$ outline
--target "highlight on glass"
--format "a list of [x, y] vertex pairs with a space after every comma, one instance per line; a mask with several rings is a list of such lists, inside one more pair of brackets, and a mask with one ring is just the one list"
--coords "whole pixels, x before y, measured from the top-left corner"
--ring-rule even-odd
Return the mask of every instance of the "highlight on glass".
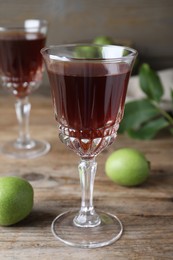
[[59, 138], [63, 143], [80, 157], [80, 162], [78, 168], [82, 193], [81, 198], [81, 208], [78, 210], [73, 209], [63, 213], [58, 216], [53, 220], [51, 228], [53, 233], [56, 238], [70, 246], [85, 248], [94, 248], [108, 245], [119, 239], [123, 231], [123, 225], [117, 216], [112, 213], [104, 212], [104, 204], [101, 209], [96, 210], [93, 203], [94, 182], [97, 166], [96, 159], [97, 155], [114, 142], [120, 122], [123, 117], [124, 106], [128, 83], [130, 75], [137, 53], [135, 50], [127, 47], [111, 45], [71, 44], [70, 45], [50, 46], [41, 50], [46, 66], [49, 78], [51, 88], [54, 111], [59, 130]]
[[10, 141], [2, 145], [1, 149], [1, 153], [16, 158], [34, 158], [42, 155], [48, 152], [50, 148], [50, 144], [47, 141], [31, 139], [29, 131], [29, 120], [31, 107], [31, 103], [29, 101], [29, 95], [39, 87], [42, 83], [43, 65], [43, 60], [40, 51], [45, 45], [48, 26], [47, 21], [43, 20], [32, 19], [28, 20], [25, 20], [18, 24], [6, 25], [0, 25], [0, 77], [2, 85], [6, 90], [14, 95], [16, 99], [15, 105], [15, 109], [19, 127], [18, 139]]

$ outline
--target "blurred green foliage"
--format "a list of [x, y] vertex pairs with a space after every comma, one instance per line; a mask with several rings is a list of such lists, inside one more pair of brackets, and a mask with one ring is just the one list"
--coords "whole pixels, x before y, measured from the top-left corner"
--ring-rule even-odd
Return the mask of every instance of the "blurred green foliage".
[[[143, 99], [132, 101], [126, 103], [125, 108], [124, 117], [120, 125], [119, 133], [127, 133], [130, 137], [143, 140], [148, 139], [153, 139], [161, 130], [166, 129], [173, 135], [173, 118], [171, 114], [163, 109], [160, 105], [162, 97], [164, 93], [164, 89], [161, 81], [158, 75], [148, 64], [145, 63], [140, 66], [139, 72], [139, 78], [140, 86], [141, 90], [145, 93], [146, 97]], [[173, 89], [170, 94], [172, 101], [172, 109], [173, 107]]]

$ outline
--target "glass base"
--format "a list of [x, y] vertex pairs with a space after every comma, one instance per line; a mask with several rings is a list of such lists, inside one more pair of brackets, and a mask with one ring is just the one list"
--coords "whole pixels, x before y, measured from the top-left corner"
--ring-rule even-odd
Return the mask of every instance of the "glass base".
[[30, 145], [23, 146], [19, 145], [17, 141], [11, 141], [4, 144], [1, 148], [1, 153], [8, 156], [13, 158], [24, 159], [29, 159], [38, 157], [46, 154], [50, 149], [50, 145], [49, 143], [45, 141], [31, 140], [29, 144]]
[[78, 211], [68, 211], [63, 213], [56, 217], [52, 223], [51, 229], [54, 236], [59, 240], [70, 246], [82, 248], [94, 248], [106, 246], [111, 244], [120, 238], [123, 232], [123, 226], [120, 220], [115, 216], [109, 213], [101, 212], [97, 212], [101, 220], [101, 223], [95, 227], [81, 227], [75, 226], [74, 221], [75, 216], [78, 214]]

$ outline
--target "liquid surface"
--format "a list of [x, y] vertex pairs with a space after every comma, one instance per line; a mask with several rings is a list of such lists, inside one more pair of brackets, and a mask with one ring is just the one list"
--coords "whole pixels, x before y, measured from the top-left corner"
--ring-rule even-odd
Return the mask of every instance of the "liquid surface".
[[114, 125], [120, 108], [124, 107], [124, 98], [126, 94], [128, 81], [130, 72], [129, 71], [129, 65], [124, 63], [111, 64], [91, 63], [87, 62], [83, 63], [82, 62], [78, 63], [58, 62], [54, 61], [48, 69], [48, 71], [51, 87], [56, 119], [61, 125], [79, 131], [96, 131], [97, 129], [104, 128]]

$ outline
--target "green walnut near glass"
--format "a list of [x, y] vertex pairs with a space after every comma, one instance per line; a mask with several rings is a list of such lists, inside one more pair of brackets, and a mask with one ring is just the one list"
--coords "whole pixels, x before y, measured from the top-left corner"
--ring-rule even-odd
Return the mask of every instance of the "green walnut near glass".
[[93, 46], [88, 46], [87, 44], [82, 46], [76, 47], [74, 55], [77, 58], [86, 58], [86, 59], [102, 57], [101, 50], [101, 49], [99, 50], [98, 46], [95, 46], [95, 44], [104, 45], [109, 45], [114, 44], [113, 39], [111, 37], [105, 36], [98, 36], [94, 38], [92, 42]]
[[31, 211], [33, 206], [33, 200], [34, 194], [33, 189], [30, 183], [27, 181], [21, 178], [13, 176], [8, 176], [6, 177], [1, 177], [0, 180], [0, 225], [5, 226], [9, 226], [17, 223], [27, 217]]
[[123, 186], [136, 186], [141, 184], [145, 182], [148, 178], [150, 169], [150, 165], [143, 153], [135, 149], [129, 148], [123, 148], [114, 152], [110, 155], [106, 161], [105, 168], [106, 175], [114, 182]]

